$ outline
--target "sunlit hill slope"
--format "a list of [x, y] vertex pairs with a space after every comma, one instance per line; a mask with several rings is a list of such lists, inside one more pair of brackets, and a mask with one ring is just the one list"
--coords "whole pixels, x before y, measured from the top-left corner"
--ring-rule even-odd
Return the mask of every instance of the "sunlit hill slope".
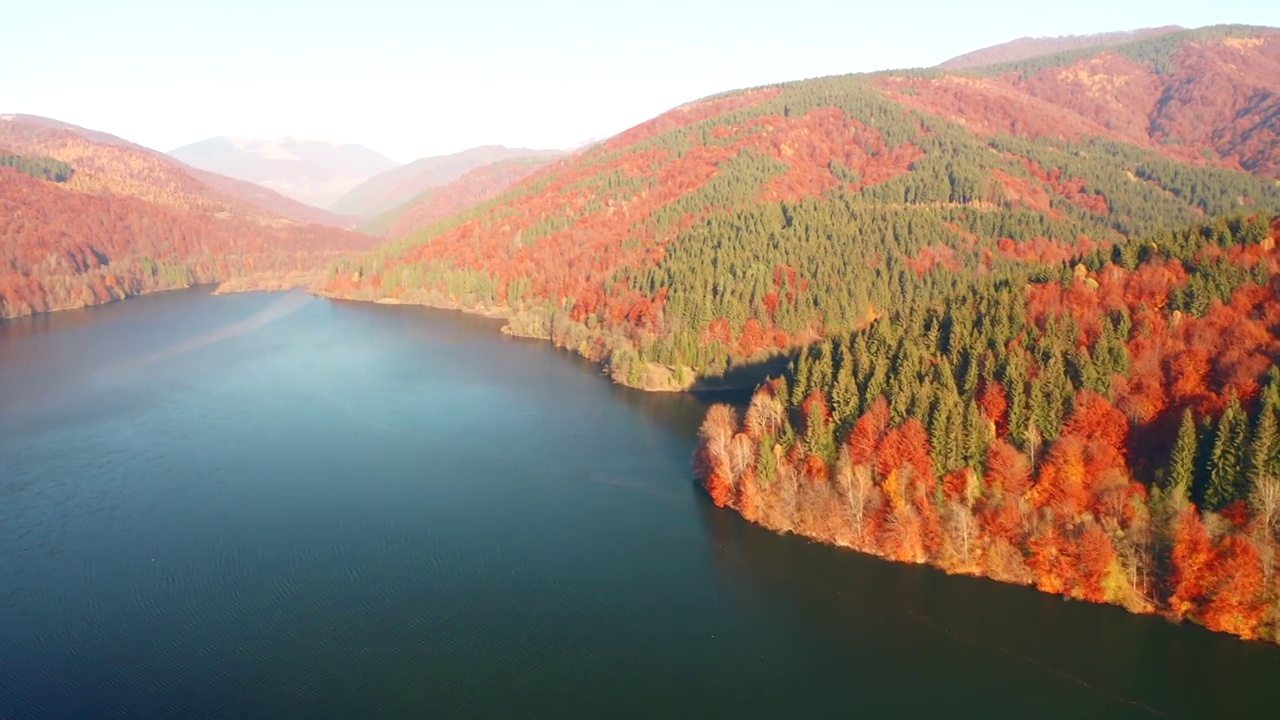
[[984, 273], [1006, 261], [1057, 262], [1160, 229], [1184, 226], [1203, 216], [1280, 208], [1276, 113], [1280, 97], [1280, 32], [1267, 28], [1224, 27], [1173, 33], [1114, 47], [1078, 51], [961, 72], [926, 70], [825, 78], [732, 92], [682, 106], [529, 177], [499, 197], [339, 266], [327, 291], [337, 296], [452, 306], [507, 314], [510, 332], [544, 337], [608, 364], [617, 381], [657, 389], [736, 382], [731, 369], [763, 362], [774, 353], [855, 328], [898, 302], [935, 267]]
[[[320, 271], [346, 253], [368, 249], [373, 243], [367, 236], [315, 223], [341, 220], [254, 185], [190, 168], [167, 156], [102, 133], [30, 116], [5, 116], [0, 119], [0, 148], [12, 160], [0, 168], [0, 238], [4, 239], [0, 276], [0, 318], [102, 303], [145, 292], [202, 283], [233, 281], [240, 287], [289, 287], [314, 283]], [[61, 170], [53, 173], [27, 172], [33, 165], [55, 163]]]

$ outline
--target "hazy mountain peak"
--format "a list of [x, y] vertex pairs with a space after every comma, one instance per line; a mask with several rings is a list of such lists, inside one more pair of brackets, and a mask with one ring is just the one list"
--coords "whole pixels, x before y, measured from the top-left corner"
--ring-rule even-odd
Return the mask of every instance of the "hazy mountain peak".
[[330, 141], [286, 137], [263, 139], [223, 136], [200, 141], [172, 150], [169, 154], [197, 168], [252, 182], [303, 202], [319, 207], [327, 205], [367, 178], [396, 167], [400, 164], [376, 152], [357, 144], [340, 144]]
[[549, 159], [563, 155], [564, 151], [515, 148], [495, 144], [475, 147], [447, 155], [425, 157], [387, 171], [370, 178], [353, 188], [330, 206], [333, 212], [358, 217], [371, 218], [400, 206], [426, 191], [455, 181], [473, 170], [496, 162], [518, 158], [544, 157]]

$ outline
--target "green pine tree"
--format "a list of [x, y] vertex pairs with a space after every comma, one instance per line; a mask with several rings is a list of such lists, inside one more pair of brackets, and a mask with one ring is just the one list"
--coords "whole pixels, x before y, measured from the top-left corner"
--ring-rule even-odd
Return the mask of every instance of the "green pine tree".
[[1168, 466], [1163, 478], [1162, 489], [1170, 499], [1189, 500], [1195, 473], [1197, 438], [1195, 421], [1191, 409], [1184, 411]]
[[1265, 404], [1260, 409], [1258, 419], [1249, 446], [1249, 458], [1247, 477], [1249, 491], [1265, 478], [1280, 478], [1280, 433], [1277, 426], [1277, 416], [1274, 408]]
[[1233, 393], [1226, 409], [1218, 422], [1216, 434], [1209, 461], [1209, 476], [1205, 496], [1205, 504], [1211, 509], [1218, 510], [1237, 500], [1247, 498], [1247, 483], [1245, 475], [1245, 453], [1248, 430], [1248, 420], [1238, 398]]
[[834, 421], [837, 426], [842, 428], [856, 419], [859, 413], [859, 389], [854, 375], [853, 366], [847, 346], [843, 346], [840, 363], [836, 375], [834, 385], [831, 389], [831, 407]]

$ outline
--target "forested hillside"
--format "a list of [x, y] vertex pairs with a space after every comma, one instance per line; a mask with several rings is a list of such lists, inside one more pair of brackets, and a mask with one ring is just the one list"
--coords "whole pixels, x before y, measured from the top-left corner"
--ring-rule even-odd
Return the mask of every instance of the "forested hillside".
[[[1214, 215], [1280, 209], [1275, 124], [1264, 122], [1280, 95], [1280, 33], [1259, 28], [1215, 28], [1166, 35], [1109, 49], [1039, 58], [1020, 65], [958, 74], [930, 71], [825, 78], [724, 94], [675, 109], [526, 179], [499, 197], [339, 266], [327, 291], [336, 296], [424, 303], [506, 313], [511, 333], [542, 337], [609, 364], [615, 380], [640, 387], [673, 389], [722, 383], [735, 367], [752, 366], [815, 340], [846, 334], [900, 303], [936, 294], [963, 272], [985, 274], [1008, 262], [1057, 262]], [[1150, 102], [1152, 122], [1138, 121]]]
[[711, 387], [761, 375], [792, 355], [788, 372], [761, 385], [744, 414], [720, 405], [706, 418], [696, 468], [712, 499], [765, 526], [876, 554], [1190, 621], [1247, 638], [1276, 639], [1280, 624], [1275, 552], [1280, 523], [1280, 253], [1277, 110], [1280, 99], [1280, 32], [1263, 28], [1224, 27], [1167, 34], [1110, 48], [1081, 50], [958, 73], [933, 70], [826, 78], [730, 93], [683, 106], [528, 178], [501, 196], [337, 267], [328, 292], [347, 297], [418, 302], [506, 314], [509, 332], [542, 337], [606, 363], [618, 382], [655, 389]]
[[[371, 248], [373, 238], [336, 228], [295, 223], [201, 181], [211, 174], [187, 173], [178, 162], [104, 134], [74, 131], [51, 121], [29, 121], [11, 116], [0, 124], [0, 200], [0, 318], [97, 304], [156, 290], [185, 287], [195, 283], [232, 282], [234, 288], [276, 288], [313, 285], [323, 278], [327, 267], [344, 255]], [[238, 181], [212, 176], [215, 181], [234, 188]]]
[[8, 167], [35, 178], [59, 182], [67, 182], [71, 177], [73, 170], [68, 164], [46, 157], [31, 157], [0, 151], [0, 167]]
[[987, 66], [999, 63], [1015, 62], [1037, 57], [1071, 51], [1088, 50], [1130, 43], [1184, 30], [1177, 25], [1126, 31], [1074, 36], [1048, 37], [1028, 37], [969, 52], [943, 62], [938, 66], [950, 70], [957, 70]]
[[886, 77], [881, 86], [906, 105], [951, 119], [984, 136], [1014, 134], [1035, 139], [1078, 139], [1099, 134], [1152, 150], [1186, 163], [1244, 170], [1270, 179], [1280, 177], [1280, 124], [1276, 121], [1280, 108], [1280, 32], [1270, 29], [1229, 26], [1167, 35], [1098, 52], [1077, 51], [977, 69], [972, 76], [937, 74], [914, 78]]
[[558, 151], [539, 150], [492, 145], [473, 148], [449, 155], [426, 157], [373, 176], [354, 187], [331, 205], [333, 212], [365, 219], [372, 219], [403, 206], [429, 190], [452, 183], [473, 170], [497, 162], [519, 158], [543, 157], [549, 160], [564, 154]]
[[425, 191], [404, 205], [387, 212], [360, 226], [361, 230], [386, 237], [397, 238], [425, 229], [438, 222], [498, 195], [519, 181], [556, 160], [550, 157], [532, 156], [500, 161], [479, 167], [451, 182]]
[[733, 507], [753, 522], [900, 561], [931, 564], [951, 572], [980, 575], [1092, 602], [1111, 602], [1141, 613], [1158, 612], [1246, 638], [1280, 639], [1280, 589], [1276, 553], [1280, 532], [1280, 296], [1280, 221], [1254, 215], [1218, 220], [1105, 249], [1079, 250], [1066, 257], [999, 262], [979, 273], [926, 270], [920, 286], [862, 329], [836, 335], [801, 354], [785, 375], [760, 387], [740, 420], [729, 406], [715, 406], [703, 425], [696, 470], [717, 505]]
[[41, 117], [21, 115], [0, 116], [0, 146], [20, 155], [49, 157], [67, 163], [77, 171], [70, 187], [80, 191], [130, 196], [169, 207], [258, 218], [265, 222], [278, 222], [282, 219], [341, 227], [351, 226], [350, 220], [296, 201], [254, 184], [190, 167], [164, 154], [108, 134]]

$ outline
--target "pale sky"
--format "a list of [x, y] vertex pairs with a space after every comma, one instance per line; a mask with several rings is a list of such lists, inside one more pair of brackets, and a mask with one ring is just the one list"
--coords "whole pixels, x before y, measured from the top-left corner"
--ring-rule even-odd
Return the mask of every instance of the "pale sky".
[[1081, 34], [1174, 24], [1190, 27], [1227, 23], [1280, 26], [1280, 3], [1275, 0], [1078, 0], [1047, 2], [1012, 0], [823, 1], [575, 0], [278, 1], [223, 0], [198, 7], [180, 0], [31, 0], [5, 9], [0, 47], [0, 113], [33, 113], [104, 131], [162, 151], [218, 134], [265, 139], [285, 136], [360, 143], [402, 162], [483, 144], [564, 148], [613, 134], [684, 102], [734, 88], [840, 73], [933, 65], [960, 53], [1025, 36]]

